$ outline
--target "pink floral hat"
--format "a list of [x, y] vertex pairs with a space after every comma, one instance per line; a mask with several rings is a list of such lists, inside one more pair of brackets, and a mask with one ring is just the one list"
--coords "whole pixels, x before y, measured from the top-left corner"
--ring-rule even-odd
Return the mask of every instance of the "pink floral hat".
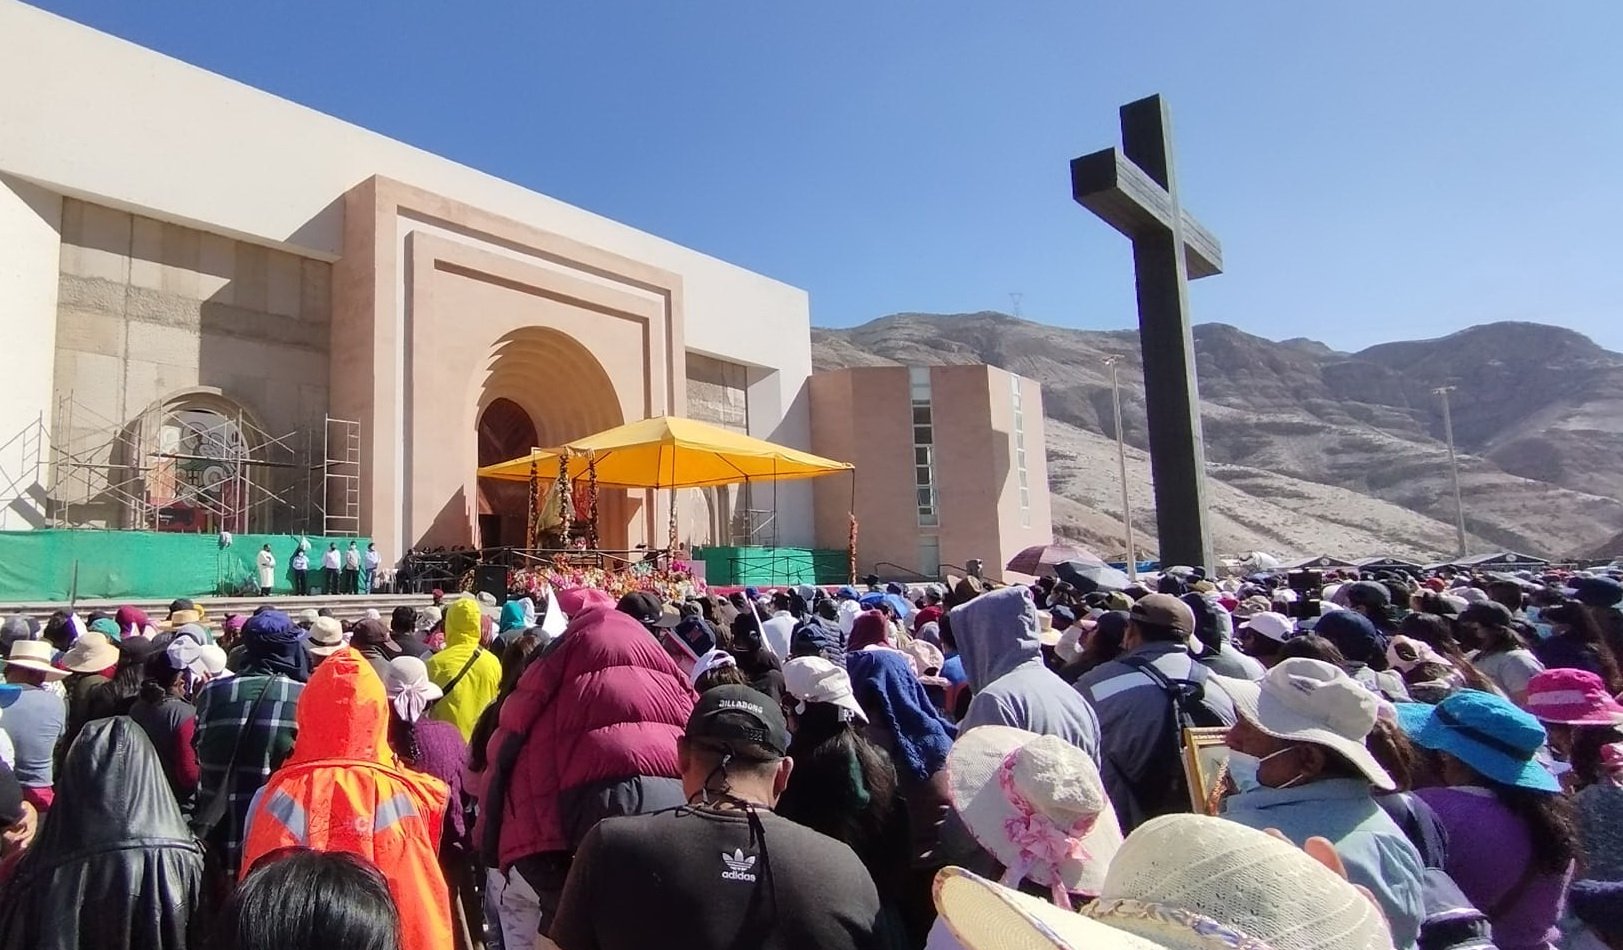
[[954, 744], [948, 758], [948, 780], [951, 802], [974, 839], [1007, 869], [1001, 884], [1014, 888], [1025, 878], [1051, 889], [1055, 905], [1070, 908], [1070, 894], [1098, 895], [1109, 863], [1124, 840], [1118, 821], [1096, 765], [1085, 752], [1057, 737], [1039, 735], [1004, 726], [986, 725], [966, 731]]

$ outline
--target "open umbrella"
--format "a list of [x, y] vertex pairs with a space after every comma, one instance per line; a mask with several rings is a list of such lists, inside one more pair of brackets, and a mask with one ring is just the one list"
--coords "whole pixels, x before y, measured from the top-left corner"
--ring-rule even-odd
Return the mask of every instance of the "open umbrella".
[[1116, 591], [1125, 590], [1130, 584], [1130, 580], [1124, 572], [1106, 564], [1081, 560], [1064, 562], [1056, 566], [1055, 573], [1059, 579], [1068, 583], [1084, 593], [1096, 591]]
[[1103, 564], [1103, 560], [1087, 550], [1067, 544], [1053, 543], [1027, 547], [1013, 556], [1005, 566], [1008, 571], [1033, 576], [1055, 576], [1058, 565], [1069, 562], [1078, 562]]

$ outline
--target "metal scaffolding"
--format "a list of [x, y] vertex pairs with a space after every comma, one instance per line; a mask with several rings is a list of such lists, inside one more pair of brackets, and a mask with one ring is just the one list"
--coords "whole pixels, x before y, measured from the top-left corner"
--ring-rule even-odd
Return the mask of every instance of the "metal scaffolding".
[[42, 418], [0, 446], [6, 462], [0, 474], [1, 504], [15, 510], [39, 510], [50, 527], [197, 532], [272, 533], [308, 529], [315, 520], [325, 529], [333, 525], [327, 488], [314, 505], [308, 480], [298, 476], [314, 464], [323, 470], [324, 487], [336, 477], [350, 486], [341, 493], [339, 517], [353, 535], [359, 528], [359, 423], [327, 419], [326, 429], [343, 426], [342, 458], [334, 460], [324, 444], [320, 461], [295, 447], [302, 429], [279, 436], [266, 432], [226, 400], [182, 400], [154, 407], [125, 423], [107, 418], [69, 393], [57, 400], [54, 434]]
[[359, 422], [325, 416], [323, 426], [321, 463], [310, 468], [321, 472], [321, 488], [319, 504], [323, 536], [358, 536], [360, 532], [360, 503], [361, 443]]

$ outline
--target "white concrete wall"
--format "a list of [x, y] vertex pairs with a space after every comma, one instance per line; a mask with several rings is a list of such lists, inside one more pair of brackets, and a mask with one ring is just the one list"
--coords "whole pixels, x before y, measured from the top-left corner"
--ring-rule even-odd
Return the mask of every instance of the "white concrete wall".
[[[30, 436], [25, 443], [15, 438], [43, 418], [46, 427], [50, 425], [56, 338], [61, 201], [57, 195], [0, 173], [0, 339], [4, 362], [4, 396], [0, 400], [0, 529], [19, 530], [41, 525], [43, 513], [25, 500], [35, 486], [36, 460], [43, 458], [48, 446]], [[4, 122], [0, 119], [0, 140], [5, 139]], [[10, 98], [16, 98], [19, 87], [11, 86]]]
[[[0, 89], [12, 91], [0, 97], [0, 170], [69, 196], [331, 261], [341, 252], [343, 193], [373, 175], [383, 175], [682, 275], [687, 347], [775, 371], [760, 393], [752, 386], [751, 431], [809, 448], [809, 414], [801, 394], [810, 371], [809, 302], [805, 292], [421, 150], [15, 1], [0, 0]], [[810, 540], [809, 502], [795, 520], [794, 540]]]

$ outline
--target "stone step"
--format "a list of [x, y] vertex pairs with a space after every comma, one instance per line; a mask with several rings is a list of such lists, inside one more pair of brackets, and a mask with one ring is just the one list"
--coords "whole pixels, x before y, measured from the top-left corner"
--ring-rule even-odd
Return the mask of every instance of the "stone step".
[[[317, 595], [302, 597], [193, 597], [212, 624], [229, 614], [250, 614], [263, 605], [269, 605], [296, 615], [306, 609], [330, 609], [339, 620], [361, 620], [368, 609], [375, 609], [386, 622], [395, 608], [402, 605], [417, 608], [429, 606], [433, 598], [427, 594], [388, 594], [331, 596]], [[155, 624], [167, 618], [170, 599], [81, 599], [73, 607], [82, 616], [98, 609], [112, 615], [121, 606], [133, 606], [143, 611]], [[0, 615], [23, 614], [33, 616], [43, 623], [54, 611], [69, 608], [68, 602], [0, 603]]]

